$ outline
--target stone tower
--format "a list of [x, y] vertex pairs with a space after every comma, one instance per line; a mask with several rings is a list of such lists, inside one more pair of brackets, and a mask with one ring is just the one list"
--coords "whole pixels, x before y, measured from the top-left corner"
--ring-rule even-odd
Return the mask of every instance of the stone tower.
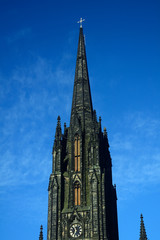
[[112, 182], [112, 163], [110, 155], [108, 139], [106, 129], [102, 133], [101, 124], [101, 117], [97, 121], [96, 111], [93, 110], [88, 71], [84, 39], [82, 25], [80, 29], [77, 56], [74, 84], [70, 124], [68, 128], [64, 123], [64, 130], [62, 134], [60, 118], [58, 116], [53, 151], [52, 172], [50, 176], [48, 191], [49, 191], [48, 208], [48, 225], [47, 240], [51, 240], [82, 239], [89, 240], [93, 239], [98, 240], [118, 240], [117, 204], [116, 189]]

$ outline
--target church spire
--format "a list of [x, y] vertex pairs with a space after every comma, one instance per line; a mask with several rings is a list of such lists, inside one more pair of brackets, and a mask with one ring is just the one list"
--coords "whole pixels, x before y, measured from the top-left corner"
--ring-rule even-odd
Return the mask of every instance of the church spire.
[[58, 117], [54, 144], [53, 149], [52, 172], [50, 176], [48, 191], [48, 223], [47, 240], [71, 239], [98, 240], [96, 239], [111, 240], [119, 240], [118, 231], [117, 206], [117, 198], [116, 189], [112, 182], [112, 166], [106, 129], [102, 134], [101, 123], [101, 118], [97, 121], [96, 111], [93, 111], [87, 64], [85, 45], [82, 24], [83, 19], [80, 19], [79, 39], [78, 46], [73, 94], [70, 123], [69, 127], [64, 126], [64, 134], [62, 134], [60, 117]]
[[57, 124], [55, 136], [55, 140], [59, 141], [60, 139], [61, 141], [61, 133], [62, 135], [61, 130], [61, 120], [59, 115], [57, 119]]
[[41, 224], [40, 231], [39, 240], [43, 240], [43, 226]]
[[143, 219], [143, 215], [141, 213], [141, 217], [140, 215], [141, 219], [140, 228], [140, 240], [147, 240], [148, 239], [147, 236], [145, 228]]
[[80, 27], [79, 38], [77, 55], [76, 66], [74, 84], [73, 97], [72, 101], [71, 120], [71, 124], [75, 125], [76, 117], [80, 120], [82, 127], [86, 126], [86, 119], [91, 119], [92, 117], [93, 112], [91, 94], [89, 80], [87, 64], [86, 54], [84, 38], [83, 33], [83, 29], [84, 28]]

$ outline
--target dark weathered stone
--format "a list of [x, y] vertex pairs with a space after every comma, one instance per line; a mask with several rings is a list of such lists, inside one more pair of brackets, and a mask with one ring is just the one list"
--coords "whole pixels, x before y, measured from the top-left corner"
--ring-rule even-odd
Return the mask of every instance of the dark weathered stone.
[[140, 240], [147, 240], [148, 239], [147, 236], [145, 228], [143, 219], [143, 215], [141, 213], [141, 217], [140, 230]]
[[39, 240], [43, 240], [43, 226], [41, 224], [40, 231]]
[[[92, 240], [90, 239], [101, 240], [118, 240], [117, 205], [116, 189], [112, 182], [112, 166], [106, 129], [102, 133], [101, 126], [101, 117], [98, 122], [95, 110], [93, 110], [88, 73], [85, 46], [84, 41], [83, 30], [81, 27], [80, 30], [76, 65], [71, 115], [70, 126], [68, 127], [64, 126], [64, 132], [62, 135], [60, 120], [60, 116], [58, 119], [53, 150], [53, 163], [52, 173], [50, 177], [48, 191], [49, 191], [48, 208], [48, 233], [47, 240], [74, 239], [74, 230], [78, 234], [79, 230], [79, 239]], [[80, 170], [75, 172], [75, 136], [79, 136], [80, 142]], [[75, 206], [75, 200], [74, 189], [77, 182], [80, 190], [80, 204]]]

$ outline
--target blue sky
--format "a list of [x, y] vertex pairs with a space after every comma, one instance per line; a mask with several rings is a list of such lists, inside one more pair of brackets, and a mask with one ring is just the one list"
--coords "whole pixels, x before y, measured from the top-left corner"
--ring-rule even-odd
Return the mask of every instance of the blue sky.
[[85, 38], [93, 105], [97, 111], [97, 115], [102, 117], [102, 126], [107, 128], [113, 165], [113, 182], [117, 184], [119, 232], [121, 240], [132, 240], [139, 239], [140, 216], [143, 212], [148, 239], [158, 239], [159, 218], [160, 210], [159, 204], [160, 200], [160, 87], [160, 2], [152, 0], [146, 1], [115, 1], [48, 1], [32, 1], [0, 0], [0, 6], [0, 106], [0, 205], [0, 225], [1, 239], [8, 240], [12, 238], [18, 240], [38, 239], [40, 224], [44, 225], [44, 239], [46, 239], [47, 221], [48, 194], [47, 190], [49, 177], [51, 170], [52, 152], [57, 116], [60, 115], [62, 120], [62, 128], [65, 121], [69, 125], [79, 29], [77, 22], [81, 16], [85, 18], [84, 29]]

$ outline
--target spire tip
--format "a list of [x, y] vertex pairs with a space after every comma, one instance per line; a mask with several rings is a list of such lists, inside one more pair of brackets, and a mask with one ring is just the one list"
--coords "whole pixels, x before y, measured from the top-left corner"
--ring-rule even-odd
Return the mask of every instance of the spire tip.
[[86, 20], [81, 18], [80, 19], [77, 23], [80, 23], [80, 28], [82, 28], [82, 22]]

